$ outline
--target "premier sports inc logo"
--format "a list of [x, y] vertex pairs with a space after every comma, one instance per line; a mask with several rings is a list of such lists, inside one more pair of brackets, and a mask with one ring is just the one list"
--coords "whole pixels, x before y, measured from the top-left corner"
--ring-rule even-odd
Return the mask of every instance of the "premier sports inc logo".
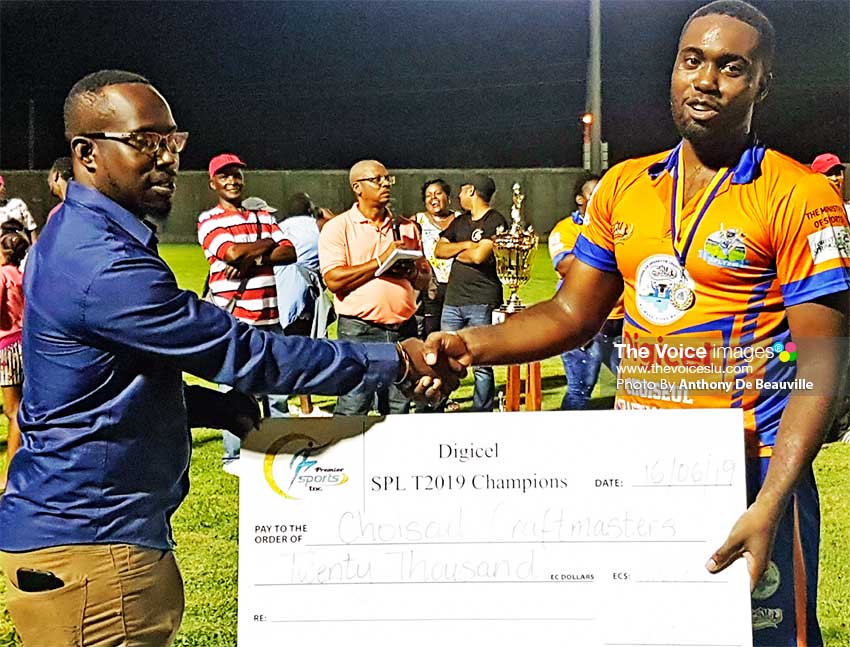
[[313, 438], [304, 434], [289, 434], [280, 438], [270, 445], [265, 454], [263, 469], [265, 480], [273, 492], [286, 499], [295, 500], [322, 493], [328, 488], [333, 488], [344, 485], [349, 479], [343, 467], [325, 464], [320, 455], [331, 443], [320, 444]]

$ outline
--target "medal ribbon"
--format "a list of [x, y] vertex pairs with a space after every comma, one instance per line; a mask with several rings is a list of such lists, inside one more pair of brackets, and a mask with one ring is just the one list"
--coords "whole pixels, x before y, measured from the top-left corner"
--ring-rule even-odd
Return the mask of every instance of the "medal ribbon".
[[[685, 268], [685, 260], [698, 228], [710, 205], [727, 178], [732, 175], [734, 169], [725, 167], [718, 170], [704, 191], [703, 195], [697, 205], [697, 216], [691, 220], [690, 224], [684, 231], [682, 227], [682, 212], [684, 208], [684, 182], [679, 180], [684, 178], [683, 158], [680, 151], [673, 179], [673, 191], [671, 209], [671, 233], [673, 250], [681, 268]], [[685, 239], [685, 243], [680, 249], [679, 245], [681, 237]]]

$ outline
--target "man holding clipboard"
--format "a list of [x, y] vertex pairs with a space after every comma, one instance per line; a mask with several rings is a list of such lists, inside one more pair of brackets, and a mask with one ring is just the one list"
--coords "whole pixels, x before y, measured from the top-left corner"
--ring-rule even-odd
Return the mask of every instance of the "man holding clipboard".
[[[320, 268], [326, 285], [334, 295], [334, 306], [338, 316], [338, 338], [368, 342], [394, 342], [416, 336], [415, 312], [416, 308], [415, 291], [426, 289], [430, 278], [430, 267], [422, 255], [419, 229], [413, 221], [393, 215], [388, 207], [394, 178], [379, 161], [364, 160], [354, 164], [349, 173], [349, 182], [357, 200], [350, 209], [329, 221], [322, 229], [319, 241]], [[371, 411], [376, 394], [378, 411], [382, 414], [409, 412], [410, 399], [394, 386], [385, 387], [377, 391], [362, 383], [351, 392], [339, 397], [335, 410], [339, 415], [364, 415]]]

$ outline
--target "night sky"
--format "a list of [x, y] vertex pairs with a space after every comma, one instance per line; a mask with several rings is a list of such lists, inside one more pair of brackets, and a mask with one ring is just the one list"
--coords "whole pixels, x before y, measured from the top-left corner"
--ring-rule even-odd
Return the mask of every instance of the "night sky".
[[[586, 0], [526, 1], [485, 0], [352, 2], [343, 0], [272, 2], [197, 2], [164, 0], [149, 2], [31, 2], [1, 0], [0, 9], [0, 168], [27, 168], [28, 99], [35, 101], [35, 168], [45, 168], [67, 151], [62, 134], [61, 105], [70, 86], [86, 73], [108, 67], [126, 68], [149, 77], [168, 99], [180, 128], [190, 131], [189, 145], [181, 160], [183, 169], [203, 169], [211, 155], [227, 149], [241, 154], [252, 168], [346, 168], [359, 158], [377, 157], [393, 168], [578, 166], [582, 162], [579, 117], [584, 110], [588, 25]], [[850, 3], [846, 0], [755, 0], [777, 27], [778, 45], [774, 89], [756, 119], [756, 129], [764, 141], [805, 162], [826, 149], [850, 158]], [[669, 77], [681, 25], [700, 0], [603, 0], [603, 138], [609, 141], [612, 162], [662, 149], [677, 141], [668, 112]]]

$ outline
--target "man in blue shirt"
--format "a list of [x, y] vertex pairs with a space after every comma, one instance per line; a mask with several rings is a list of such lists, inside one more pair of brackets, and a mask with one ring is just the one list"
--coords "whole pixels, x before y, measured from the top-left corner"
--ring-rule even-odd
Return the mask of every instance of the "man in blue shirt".
[[433, 400], [457, 386], [457, 376], [446, 367], [443, 381], [422, 362], [421, 341], [407, 340], [398, 345], [342, 343], [266, 334], [240, 322], [218, 308], [179, 288], [171, 271], [157, 253], [155, 235], [142, 218], [166, 215], [170, 209], [176, 176], [187, 135], [178, 131], [167, 102], [142, 76], [108, 69], [85, 77], [72, 88], [64, 106], [65, 134], [71, 146], [75, 180], [69, 183], [66, 199], [30, 256], [25, 282], [26, 301], [24, 340], [26, 381], [20, 416], [23, 444], [11, 465], [6, 495], [0, 501], [0, 563], [6, 577], [8, 609], [25, 645], [59, 647], [128, 644], [145, 647], [169, 645], [179, 627], [183, 608], [182, 582], [174, 558], [170, 518], [188, 492], [188, 469], [191, 446], [181, 375], [183, 371], [251, 393], [343, 393], [364, 382], [379, 386], [394, 382]]
[[[296, 263], [274, 266], [280, 325], [285, 334], [322, 338], [326, 337], [328, 324], [332, 314], [331, 300], [326, 297], [325, 288], [320, 272], [318, 244], [319, 240], [319, 219], [323, 215], [307, 193], [299, 192], [290, 196], [278, 225], [285, 239], [291, 242], [296, 252]], [[333, 415], [313, 406], [311, 395], [300, 395], [300, 416], [326, 416]], [[273, 412], [280, 403], [274, 402], [269, 405]], [[289, 414], [287, 410], [279, 413]]]

